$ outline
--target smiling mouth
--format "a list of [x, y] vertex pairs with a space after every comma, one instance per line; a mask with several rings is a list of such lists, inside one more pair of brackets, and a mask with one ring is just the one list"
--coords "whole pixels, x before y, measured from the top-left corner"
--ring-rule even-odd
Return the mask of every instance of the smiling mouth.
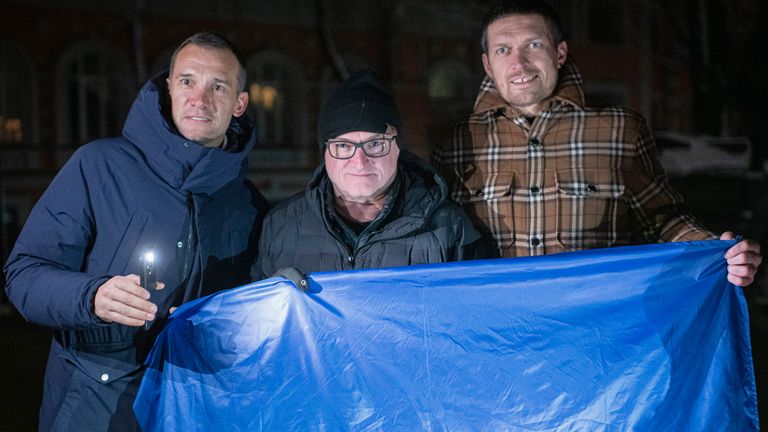
[[372, 178], [376, 175], [372, 173], [347, 173], [348, 177], [350, 180], [359, 181], [369, 181], [371, 177]]
[[191, 116], [187, 116], [188, 119], [195, 121], [201, 121], [205, 122], [210, 121], [210, 118], [206, 117]]
[[530, 76], [526, 76], [511, 80], [511, 83], [516, 85], [525, 84], [531, 82], [536, 78], [537, 78], [537, 75], [528, 75]]

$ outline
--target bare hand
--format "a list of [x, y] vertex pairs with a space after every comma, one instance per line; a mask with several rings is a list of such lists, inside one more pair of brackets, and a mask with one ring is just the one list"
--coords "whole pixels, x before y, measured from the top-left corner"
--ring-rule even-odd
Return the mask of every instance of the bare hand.
[[[748, 286], [753, 282], [759, 266], [762, 262], [761, 247], [756, 241], [752, 240], [744, 239], [726, 251], [725, 257], [727, 261], [728, 281], [738, 286]], [[720, 237], [721, 240], [731, 240], [735, 238], [734, 233], [726, 230]]]
[[[98, 317], [107, 322], [113, 322], [130, 326], [142, 326], [148, 320], [154, 320], [157, 312], [157, 306], [149, 301], [150, 293], [139, 285], [141, 280], [138, 275], [131, 274], [126, 276], [117, 276], [113, 277], [99, 287], [94, 300], [94, 312]], [[158, 281], [156, 289], [162, 289], [165, 285]]]

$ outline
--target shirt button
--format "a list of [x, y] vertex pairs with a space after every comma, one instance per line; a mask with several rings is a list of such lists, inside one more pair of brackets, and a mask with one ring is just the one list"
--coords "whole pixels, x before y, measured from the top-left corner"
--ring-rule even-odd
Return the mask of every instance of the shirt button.
[[536, 186], [534, 186], [530, 188], [530, 190], [531, 194], [535, 195], [539, 193], [540, 192], [540, 188]]
[[100, 378], [102, 382], [107, 382], [109, 380], [109, 376], [107, 373], [103, 373]]
[[483, 195], [483, 190], [481, 189], [479, 189], [475, 191], [474, 194], [477, 197], [479, 197]]
[[588, 185], [587, 187], [587, 191], [592, 193], [597, 192], [597, 187], [594, 185]]
[[538, 246], [541, 242], [539, 238], [535, 237], [530, 241], [531, 245], [535, 247]]
[[179, 241], [178, 243], [177, 241], [177, 248], [182, 248], [183, 246], [183, 242]]
[[531, 146], [536, 147], [540, 145], [540, 141], [536, 138], [531, 138], [530, 140], [529, 138], [528, 144]]
[[352, 263], [354, 259], [353, 256], [348, 256], [347, 261], [348, 263]]

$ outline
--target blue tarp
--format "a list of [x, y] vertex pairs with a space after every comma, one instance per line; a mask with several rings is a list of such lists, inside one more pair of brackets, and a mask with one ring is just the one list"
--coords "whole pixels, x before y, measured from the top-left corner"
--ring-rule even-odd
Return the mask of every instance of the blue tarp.
[[734, 242], [706, 241], [604, 249], [531, 258], [503, 259], [310, 275], [310, 293], [304, 293], [282, 278], [273, 278], [219, 293], [188, 304], [177, 310], [155, 346], [134, 407], [143, 431], [630, 431], [758, 431], [756, 388], [752, 364], [746, 304], [741, 290], [727, 282], [724, 252]]

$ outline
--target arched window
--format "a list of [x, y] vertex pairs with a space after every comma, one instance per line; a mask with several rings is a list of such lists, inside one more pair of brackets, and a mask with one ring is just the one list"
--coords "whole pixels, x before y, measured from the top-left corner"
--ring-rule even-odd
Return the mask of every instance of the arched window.
[[127, 62], [115, 49], [104, 43], [93, 41], [78, 44], [65, 52], [60, 61], [57, 69], [58, 101], [58, 143], [65, 147], [75, 147], [95, 139], [118, 135], [121, 131], [123, 123], [131, 102], [132, 81]]
[[427, 86], [427, 92], [430, 102], [430, 120], [427, 134], [430, 145], [445, 140], [454, 123], [464, 117], [472, 111], [474, 99], [481, 81], [473, 75], [465, 64], [455, 59], [445, 59], [434, 64], [428, 69], [426, 78]]
[[429, 69], [427, 78], [428, 88], [428, 95], [431, 101], [438, 103], [442, 105], [447, 102], [454, 102], [463, 103], [471, 100], [479, 84], [475, 85], [471, 74], [466, 66], [461, 62], [454, 60], [444, 60], [435, 64]]
[[258, 131], [258, 147], [279, 147], [286, 148], [307, 146], [302, 110], [305, 104], [305, 98], [303, 86], [304, 81], [300, 69], [295, 62], [284, 55], [273, 51], [265, 51], [252, 56], [247, 63], [247, 82], [246, 89], [249, 93], [250, 105], [250, 110], [256, 122]]
[[21, 51], [8, 41], [4, 39], [0, 39], [0, 67], [0, 145], [28, 143], [38, 144], [37, 128], [35, 126], [37, 95], [33, 69]]

